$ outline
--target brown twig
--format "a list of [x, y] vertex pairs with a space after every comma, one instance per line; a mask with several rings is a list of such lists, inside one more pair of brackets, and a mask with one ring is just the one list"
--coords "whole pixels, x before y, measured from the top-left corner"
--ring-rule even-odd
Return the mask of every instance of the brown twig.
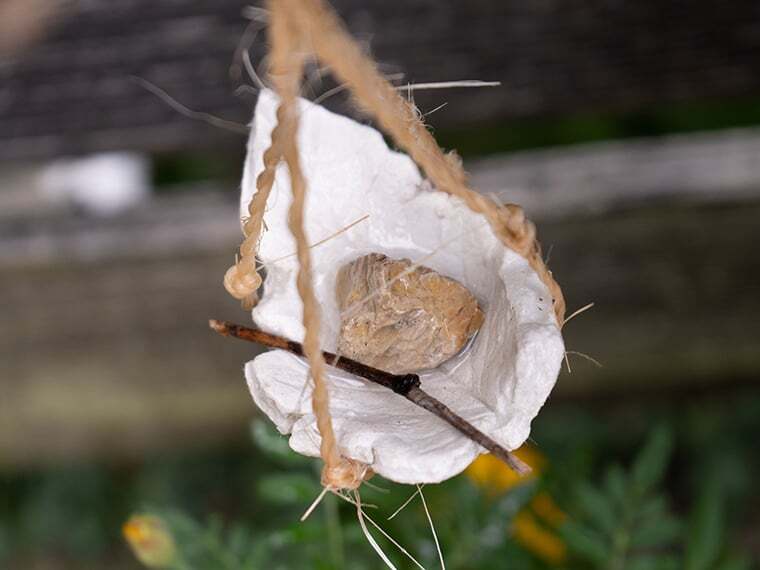
[[[522, 476], [530, 472], [530, 467], [509, 451], [457, 414], [444, 404], [421, 389], [419, 376], [415, 374], [395, 375], [366, 365], [352, 359], [327, 352], [323, 352], [324, 359], [328, 364], [391, 390], [420, 407], [430, 412], [449, 424], [472, 440], [488, 450]], [[213, 319], [208, 322], [210, 327], [219, 334], [261, 344], [268, 347], [284, 350], [300, 356], [304, 356], [302, 345], [294, 341], [253, 328]]]

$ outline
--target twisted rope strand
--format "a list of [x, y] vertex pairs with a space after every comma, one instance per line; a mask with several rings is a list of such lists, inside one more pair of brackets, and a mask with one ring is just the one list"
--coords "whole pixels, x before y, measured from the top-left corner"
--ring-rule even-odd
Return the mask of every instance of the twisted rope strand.
[[329, 409], [329, 396], [325, 375], [325, 364], [320, 345], [320, 311], [312, 286], [310, 250], [304, 228], [304, 212], [306, 185], [301, 169], [296, 137], [299, 122], [297, 101], [305, 56], [301, 51], [298, 36], [289, 23], [284, 4], [274, 0], [270, 3], [271, 13], [271, 26], [272, 80], [281, 100], [277, 113], [279, 133], [278, 138], [283, 157], [290, 172], [292, 199], [288, 219], [288, 226], [296, 241], [299, 266], [297, 278], [297, 287], [303, 303], [303, 321], [305, 329], [303, 348], [309, 363], [311, 376], [313, 380], [312, 405], [321, 439], [320, 452], [325, 464], [322, 476], [323, 485], [331, 489], [358, 488], [369, 467], [341, 457], [339, 452]]
[[281, 128], [278, 121], [272, 132], [270, 145], [263, 154], [264, 170], [257, 176], [256, 185], [257, 190], [249, 203], [248, 210], [248, 217], [243, 225], [243, 231], [245, 238], [239, 249], [240, 257], [236, 264], [229, 268], [224, 277], [224, 286], [233, 297], [242, 300], [244, 308], [251, 309], [257, 302], [256, 292], [263, 281], [256, 268], [256, 256], [262, 228], [266, 204], [272, 189], [275, 177], [276, 168], [282, 157], [282, 151], [278, 143]]

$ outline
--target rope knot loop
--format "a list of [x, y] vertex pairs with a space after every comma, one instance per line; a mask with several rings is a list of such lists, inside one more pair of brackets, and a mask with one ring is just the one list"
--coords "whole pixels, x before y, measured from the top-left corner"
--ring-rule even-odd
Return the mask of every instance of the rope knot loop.
[[340, 457], [338, 463], [333, 465], [325, 464], [321, 477], [321, 484], [326, 488], [332, 490], [354, 490], [359, 488], [362, 483], [372, 477], [373, 473], [369, 466], [358, 461], [343, 457]]
[[225, 274], [224, 279], [224, 285], [227, 291], [236, 299], [242, 300], [253, 296], [262, 284], [261, 276], [255, 271], [247, 271], [245, 267], [241, 267], [242, 262], [230, 267]]

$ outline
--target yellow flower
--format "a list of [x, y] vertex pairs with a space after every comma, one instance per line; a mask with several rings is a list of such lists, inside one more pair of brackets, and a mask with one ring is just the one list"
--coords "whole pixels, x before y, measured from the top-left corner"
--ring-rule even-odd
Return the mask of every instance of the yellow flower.
[[[511, 532], [516, 542], [520, 544], [535, 555], [553, 566], [565, 562], [567, 555], [566, 547], [562, 540], [547, 527], [555, 528], [564, 522], [566, 515], [554, 502], [548, 493], [542, 492], [534, 496], [526, 508], [519, 512], [513, 521]], [[546, 463], [545, 459], [534, 447], [525, 444], [514, 453], [532, 468], [532, 473], [521, 477], [501, 461], [490, 454], [480, 455], [465, 471], [468, 478], [488, 493], [494, 495], [502, 494], [535, 477], [541, 473]]]
[[150, 515], [134, 515], [123, 525], [122, 533], [140, 562], [150, 568], [166, 568], [176, 560], [176, 546], [172, 536], [163, 520], [156, 516]]
[[554, 502], [550, 495], [546, 491], [536, 495], [531, 501], [530, 506], [534, 513], [540, 518], [553, 527], [558, 527], [566, 520], [567, 516]]
[[507, 466], [500, 460], [490, 454], [480, 455], [465, 471], [467, 477], [471, 479], [475, 484], [492, 494], [500, 494], [510, 490], [520, 484], [533, 478], [540, 473], [545, 463], [544, 457], [531, 446], [526, 444], [518, 449], [515, 454], [532, 468], [532, 472], [524, 477], [518, 474]]
[[553, 565], [558, 565], [564, 562], [567, 556], [566, 546], [558, 536], [538, 523], [532, 513], [524, 508], [515, 518], [513, 522], [512, 533], [516, 541], [536, 556]]

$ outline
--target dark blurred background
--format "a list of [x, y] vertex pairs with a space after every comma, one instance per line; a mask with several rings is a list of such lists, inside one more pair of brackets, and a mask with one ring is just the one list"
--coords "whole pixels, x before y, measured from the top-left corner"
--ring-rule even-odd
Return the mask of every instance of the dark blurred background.
[[[220, 284], [241, 240], [236, 201], [246, 138], [241, 129], [250, 119], [257, 92], [242, 55], [265, 77], [265, 13], [238, 0], [0, 0], [0, 567], [25, 568], [135, 567], [117, 534], [122, 519], [145, 500], [171, 504], [196, 512], [231, 511], [243, 461], [254, 474], [247, 425], [255, 413], [240, 370], [254, 349], [210, 334], [207, 318], [249, 319]], [[701, 464], [677, 462], [702, 455], [729, 468], [727, 540], [760, 557], [760, 506], [752, 482], [760, 473], [754, 439], [760, 428], [760, 257], [755, 252], [760, 214], [760, 4], [755, 0], [712, 2], [594, 0], [586, 2], [479, 0], [465, 2], [364, 0], [333, 3], [353, 33], [397, 84], [473, 79], [501, 82], [501, 87], [414, 91], [414, 99], [443, 147], [458, 149], [477, 189], [523, 205], [537, 224], [546, 255], [572, 310], [594, 301], [595, 307], [564, 328], [572, 373], [564, 370], [533, 436], [603, 460], [629, 458], [654, 420], [669, 422], [679, 437], [671, 487], [699, 478]], [[303, 94], [313, 99], [335, 87], [328, 71], [312, 67]], [[346, 93], [335, 93], [325, 104], [366, 121], [351, 107]], [[226, 128], [210, 125], [204, 113], [226, 120]], [[689, 493], [681, 490], [680, 507], [689, 509]], [[193, 111], [178, 111], [168, 97]], [[601, 369], [577, 352], [601, 362]]]

